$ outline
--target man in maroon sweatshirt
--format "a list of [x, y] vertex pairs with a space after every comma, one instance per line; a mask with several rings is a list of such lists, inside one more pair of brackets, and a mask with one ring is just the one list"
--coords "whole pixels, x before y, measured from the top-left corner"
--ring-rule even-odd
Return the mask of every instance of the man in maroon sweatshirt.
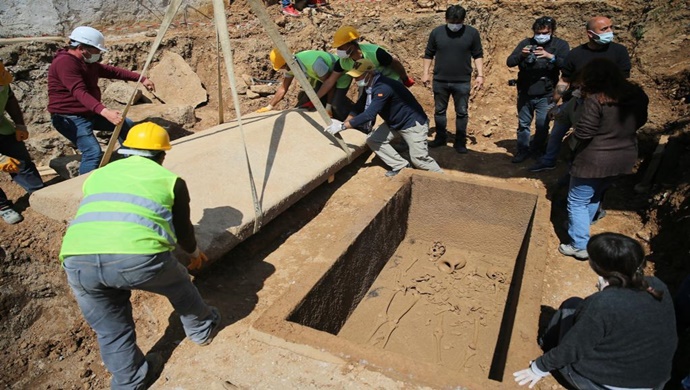
[[[101, 102], [101, 93], [98, 83], [99, 77], [129, 81], [136, 81], [141, 77], [138, 73], [98, 62], [102, 52], [106, 51], [103, 34], [94, 28], [81, 26], [74, 29], [70, 36], [69, 47], [58, 50], [48, 70], [48, 110], [51, 114], [52, 123], [56, 130], [76, 145], [82, 155], [79, 173], [84, 174], [97, 168], [103, 153], [94, 135], [93, 130], [113, 131], [116, 125], [124, 121], [119, 138], [122, 143], [133, 124], [131, 120], [123, 117], [121, 112], [107, 108]], [[141, 84], [151, 91], [155, 90], [154, 82], [144, 77]]]

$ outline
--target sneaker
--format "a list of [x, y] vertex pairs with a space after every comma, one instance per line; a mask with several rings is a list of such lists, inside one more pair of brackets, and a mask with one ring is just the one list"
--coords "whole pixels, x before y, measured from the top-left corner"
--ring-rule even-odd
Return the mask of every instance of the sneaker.
[[308, 3], [308, 7], [313, 8], [314, 8], [326, 5], [328, 4], [327, 1], [323, 0], [309, 0]]
[[390, 170], [385, 173], [385, 176], [388, 177], [393, 177], [397, 175], [401, 171], [406, 168], [410, 168], [409, 164], [397, 170]]
[[427, 143], [430, 148], [437, 148], [435, 147], [445, 146], [447, 142], [447, 138], [445, 137], [436, 137], [435, 139]]
[[212, 328], [207, 339], [198, 344], [201, 346], [205, 346], [209, 345], [220, 330], [221, 316], [219, 310], [215, 307], [211, 306], [210, 308], [214, 318], [216, 318], [212, 322]]
[[162, 372], [164, 364], [164, 360], [160, 353], [150, 353], [145, 356], [146, 363], [147, 361], [148, 369], [144, 381], [144, 389], [148, 389], [160, 376]]
[[525, 150], [521, 150], [523, 151], [518, 151], [514, 156], [511, 161], [513, 163], [521, 163], [528, 159], [530, 155], [529, 151]]
[[300, 16], [300, 12], [295, 9], [293, 5], [288, 5], [290, 6], [284, 7], [282, 9], [282, 13], [285, 15], [289, 16], [298, 17]]
[[464, 145], [454, 145], [454, 148], [457, 153], [462, 154], [467, 154], [468, 152], [468, 150], [466, 146]]
[[600, 220], [604, 218], [607, 214], [606, 210], [602, 209], [601, 209], [599, 210], [598, 210], [590, 224], [590, 225], [594, 225], [595, 224]]
[[5, 222], [11, 225], [16, 224], [24, 220], [23, 216], [17, 212], [9, 206], [5, 206], [7, 207], [0, 209], [0, 215]]
[[529, 171], [534, 173], [548, 170], [552, 170], [555, 169], [556, 165], [554, 164], [547, 164], [540, 161], [528, 168]]
[[566, 256], [571, 256], [579, 260], [587, 260], [589, 257], [586, 249], [577, 249], [570, 244], [560, 244], [558, 249], [560, 253]]

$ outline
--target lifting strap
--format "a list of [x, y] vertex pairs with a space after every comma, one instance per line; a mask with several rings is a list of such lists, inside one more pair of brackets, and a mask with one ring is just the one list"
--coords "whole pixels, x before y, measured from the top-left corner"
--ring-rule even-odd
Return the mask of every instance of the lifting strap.
[[182, 2], [182, 0], [172, 0], [167, 9], [163, 20], [159, 29], [156, 37], [149, 51], [148, 57], [138, 79], [132, 94], [122, 113], [122, 122], [116, 126], [113, 131], [102, 159], [99, 165], [99, 168], [108, 164], [110, 160], [115, 144], [119, 136], [123, 124], [130, 106], [132, 105], [137, 92], [137, 90], [143, 78], [146, 73], [155, 53], [159, 46]]
[[[325, 123], [329, 125], [333, 122], [324, 107], [300, 66], [296, 62], [293, 55], [282, 38], [273, 21], [269, 18], [264, 5], [257, 0], [248, 0], [252, 10], [259, 20], [284, 59], [285, 59], [288, 66], [318, 112]], [[336, 141], [337, 143], [346, 154], [348, 162], [352, 161], [351, 154], [349, 146], [345, 143], [340, 134], [332, 135], [324, 130], [324, 134]]]
[[223, 0], [213, 0], [215, 25], [223, 55], [227, 74], [230, 85], [239, 128], [242, 138], [247, 166], [255, 214], [254, 233], [258, 232], [262, 225], [263, 214], [257, 194], [255, 182], [250, 163], [249, 155], [247, 149], [241, 112], [234, 73], [233, 60], [224, 5]]

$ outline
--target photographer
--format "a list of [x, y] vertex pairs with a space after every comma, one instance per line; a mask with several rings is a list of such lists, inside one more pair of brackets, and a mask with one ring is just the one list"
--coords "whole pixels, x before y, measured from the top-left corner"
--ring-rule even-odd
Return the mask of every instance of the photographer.
[[[530, 155], [537, 156], [544, 152], [548, 134], [548, 123], [547, 114], [553, 103], [553, 89], [559, 79], [559, 74], [570, 50], [569, 45], [566, 41], [553, 36], [556, 28], [556, 22], [553, 18], [545, 16], [536, 20], [532, 27], [534, 34], [532, 38], [523, 39], [517, 46], [506, 61], [508, 67], [518, 66], [519, 70], [517, 82], [518, 95], [517, 108], [518, 113], [517, 150], [512, 160], [513, 163], [520, 163], [526, 160]], [[536, 117], [535, 122], [536, 130], [534, 138], [530, 143], [531, 123], [536, 111]]]

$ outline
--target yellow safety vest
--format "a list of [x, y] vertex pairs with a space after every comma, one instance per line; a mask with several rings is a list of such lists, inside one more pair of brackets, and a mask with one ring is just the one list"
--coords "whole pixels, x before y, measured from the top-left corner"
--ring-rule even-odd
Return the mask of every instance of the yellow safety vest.
[[122, 160], [118, 160], [92, 172], [83, 185], [84, 196], [75, 218], [67, 229], [59, 256], [61, 262], [66, 257], [76, 255], [101, 254], [153, 254], [173, 250], [177, 241], [173, 224], [172, 206], [174, 202], [174, 186], [178, 177], [152, 160], [138, 156], [132, 156]]

